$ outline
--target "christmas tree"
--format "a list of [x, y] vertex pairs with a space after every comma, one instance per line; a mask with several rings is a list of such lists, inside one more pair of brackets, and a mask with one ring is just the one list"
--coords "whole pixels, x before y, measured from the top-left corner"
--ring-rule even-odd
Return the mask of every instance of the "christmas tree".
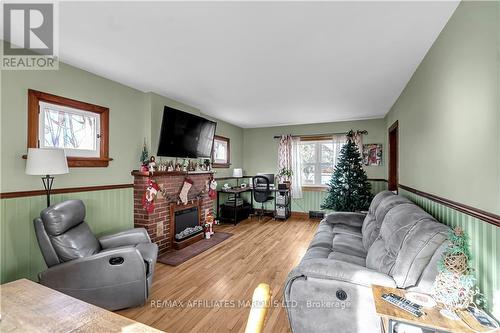
[[347, 143], [341, 148], [339, 159], [329, 184], [328, 195], [321, 206], [322, 209], [328, 209], [336, 211], [356, 211], [365, 210], [368, 208], [372, 198], [371, 190], [371, 186], [367, 179], [367, 175], [362, 167], [362, 159], [356, 143], [354, 141], [354, 133], [351, 129], [347, 135]]
[[147, 164], [149, 160], [149, 155], [148, 150], [146, 144], [146, 139], [144, 139], [143, 149], [142, 150], [140, 158], [140, 162], [142, 162], [142, 164]]

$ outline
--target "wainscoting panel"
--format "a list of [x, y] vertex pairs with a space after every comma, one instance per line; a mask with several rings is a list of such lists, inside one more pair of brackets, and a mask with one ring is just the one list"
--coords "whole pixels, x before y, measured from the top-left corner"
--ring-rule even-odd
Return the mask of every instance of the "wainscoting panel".
[[[311, 210], [320, 210], [320, 207], [326, 197], [328, 193], [325, 191], [303, 191], [303, 198], [299, 199], [292, 199], [292, 212], [308, 212]], [[387, 190], [387, 181], [369, 180], [372, 187], [372, 192], [374, 195], [382, 191]]]
[[464, 229], [470, 240], [469, 242], [472, 255], [472, 264], [475, 270], [481, 292], [484, 294], [489, 310], [498, 314], [500, 310], [500, 304], [494, 304], [496, 297], [496, 302], [500, 302], [500, 228], [488, 223], [413, 193], [400, 188], [399, 193], [413, 201], [438, 220], [452, 227], [458, 226]]
[[[46, 267], [37, 242], [32, 220], [39, 215], [40, 211], [46, 207], [46, 196], [31, 196], [27, 197], [4, 199], [0, 200], [0, 235], [1, 247], [0, 282], [4, 283], [21, 278], [28, 278], [37, 282], [37, 274]], [[51, 196], [51, 202], [55, 203], [70, 199], [82, 199], [86, 206], [86, 220], [92, 231], [98, 235], [115, 232], [127, 229], [133, 228], [133, 188], [117, 189], [74, 193], [58, 194]]]

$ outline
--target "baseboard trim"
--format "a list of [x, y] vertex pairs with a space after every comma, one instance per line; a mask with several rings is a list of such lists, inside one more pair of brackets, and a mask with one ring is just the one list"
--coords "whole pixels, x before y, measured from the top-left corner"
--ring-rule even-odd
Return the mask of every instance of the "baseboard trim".
[[[97, 191], [108, 190], [129, 188], [133, 188], [134, 184], [117, 184], [113, 185], [104, 185], [96, 186], [80, 187], [76, 187], [56, 189], [51, 189], [51, 194], [56, 194], [73, 193], [80, 192]], [[32, 190], [28, 191], [24, 191], [8, 192], [0, 193], [0, 199], [6, 199], [24, 197], [45, 195], [47, 193], [43, 190]]]
[[309, 213], [307, 212], [296, 212], [292, 211], [291, 213], [291, 217], [293, 218], [304, 219], [309, 219]]
[[416, 189], [402, 184], [398, 184], [399, 188], [428, 199], [456, 210], [476, 218], [494, 225], [500, 228], [500, 216], [474, 207], [453, 201], [439, 196], [422, 191]]

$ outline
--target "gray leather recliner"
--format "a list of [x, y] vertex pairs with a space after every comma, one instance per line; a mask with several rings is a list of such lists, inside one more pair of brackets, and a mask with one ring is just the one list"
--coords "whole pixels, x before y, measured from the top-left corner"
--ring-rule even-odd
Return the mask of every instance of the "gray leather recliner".
[[48, 269], [38, 274], [40, 283], [51, 288], [92, 304], [111, 310], [116, 310], [136, 306], [143, 305], [148, 297], [152, 282], [158, 249], [157, 245], [151, 241], [145, 229], [137, 228], [97, 238], [84, 221], [85, 217], [85, 206], [81, 200], [69, 200], [54, 205], [43, 210], [38, 218], [34, 219], [35, 231], [40, 248]]

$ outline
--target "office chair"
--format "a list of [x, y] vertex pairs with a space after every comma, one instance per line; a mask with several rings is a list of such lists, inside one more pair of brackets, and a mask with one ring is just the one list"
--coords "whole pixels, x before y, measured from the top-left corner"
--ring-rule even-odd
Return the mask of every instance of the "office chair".
[[[264, 214], [264, 203], [274, 199], [270, 186], [269, 179], [264, 176], [257, 175], [252, 178], [253, 190], [253, 196], [255, 201], [261, 204], [261, 208], [259, 216], [259, 221]], [[258, 186], [261, 184], [265, 184], [265, 186]]]

